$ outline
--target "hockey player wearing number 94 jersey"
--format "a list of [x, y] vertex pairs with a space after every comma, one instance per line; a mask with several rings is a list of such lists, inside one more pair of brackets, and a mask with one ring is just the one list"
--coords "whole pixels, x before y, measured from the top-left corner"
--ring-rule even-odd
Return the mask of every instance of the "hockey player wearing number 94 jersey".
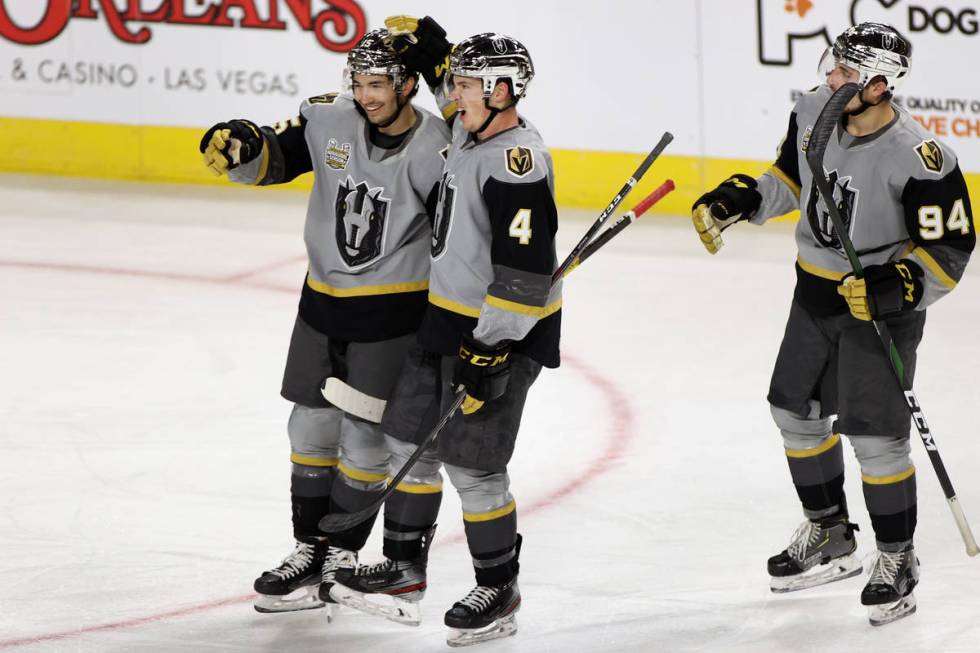
[[[827, 83], [802, 96], [794, 108], [774, 166], [757, 180], [745, 175], [734, 175], [694, 203], [694, 223], [706, 248], [714, 254], [721, 245], [721, 230], [742, 219], [758, 224], [798, 207], [802, 215], [796, 229], [797, 283], [786, 330], [775, 365], [768, 397], [772, 414], [781, 432], [792, 478], [806, 518], [786, 549], [767, 561], [773, 592], [793, 591], [858, 575], [862, 570], [844, 495], [841, 435], [847, 435], [861, 466], [864, 496], [879, 551], [861, 598], [876, 626], [915, 612], [913, 590], [920, 574], [912, 540], [916, 524], [916, 474], [910, 458], [910, 418], [904, 398], [871, 320], [885, 320], [911, 380], [928, 307], [951, 291], [961, 279], [976, 241], [968, 192], [954, 153], [891, 101], [892, 93], [910, 72], [911, 44], [892, 27], [868, 22], [844, 31], [825, 54], [820, 67]], [[850, 81], [861, 86], [831, 137], [822, 162], [837, 204], [864, 269], [864, 278], [856, 280], [804, 159], [813, 125], [833, 91]]]
[[[453, 137], [442, 180], [432, 243], [429, 303], [419, 334], [420, 348], [412, 354], [385, 412], [382, 428], [402, 444], [392, 448], [392, 469], [400, 468], [451, 403], [456, 387], [463, 386], [467, 394], [463, 408], [438, 435], [438, 452], [425, 452], [385, 504], [384, 563], [338, 574], [331, 595], [339, 602], [407, 623], [418, 623], [418, 606], [426, 581], [426, 554], [441, 500], [441, 461], [461, 498], [465, 531], [477, 585], [445, 614], [449, 645], [459, 646], [514, 634], [521, 598], [517, 584], [521, 539], [517, 532], [517, 514], [507, 472], [527, 394], [542, 367], [558, 366], [561, 295], [560, 284], [552, 288], [557, 224], [551, 158], [537, 130], [516, 111], [534, 72], [528, 49], [514, 38], [491, 33], [472, 36], [450, 49], [443, 30], [430, 18], [394, 17], [385, 23], [398, 38], [406, 65], [423, 73], [452, 123]], [[386, 608], [381, 595], [398, 598]]]

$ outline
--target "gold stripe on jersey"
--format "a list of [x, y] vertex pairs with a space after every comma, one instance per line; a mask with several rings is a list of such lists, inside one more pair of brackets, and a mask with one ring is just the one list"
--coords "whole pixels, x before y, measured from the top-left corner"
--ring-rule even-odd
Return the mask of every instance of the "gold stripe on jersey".
[[816, 447], [809, 449], [785, 449], [786, 456], [792, 458], [807, 458], [817, 456], [831, 449], [840, 442], [840, 436], [835, 434]]
[[516, 510], [516, 501], [511, 499], [511, 502], [500, 508], [485, 512], [474, 513], [464, 511], [463, 515], [464, 521], [471, 522], [480, 522], [491, 521], [505, 516], [510, 514]]
[[456, 313], [470, 317], [479, 318], [481, 312], [481, 308], [474, 308], [454, 301], [436, 294], [430, 290], [428, 294], [428, 300], [431, 304], [450, 311]]
[[840, 281], [849, 273], [843, 272], [839, 272], [820, 267], [809, 263], [798, 256], [797, 261], [798, 265], [806, 272], [812, 275], [822, 278], [834, 281]]
[[428, 281], [407, 282], [391, 284], [371, 285], [348, 288], [340, 288], [315, 280], [308, 275], [306, 284], [312, 289], [317, 292], [339, 298], [390, 294], [422, 291], [428, 288]]
[[911, 466], [904, 471], [897, 474], [883, 477], [875, 477], [863, 474], [862, 475], [862, 482], [873, 485], [882, 485], [898, 483], [909, 478], [915, 474], [915, 467]]
[[442, 492], [443, 487], [442, 483], [436, 484], [419, 484], [400, 482], [396, 487], [396, 491], [412, 494], [436, 494]]
[[933, 273], [937, 278], [940, 283], [950, 289], [955, 288], [957, 282], [948, 275], [939, 264], [926, 250], [921, 247], [916, 247], [909, 254], [915, 257], [922, 261]]
[[528, 305], [496, 297], [488, 294], [485, 299], [486, 304], [495, 308], [511, 312], [537, 317], [542, 319], [558, 311], [562, 305], [562, 300], [558, 299], [553, 303], [543, 307]]
[[366, 482], [376, 482], [386, 480], [388, 477], [387, 473], [370, 473], [354, 469], [342, 463], [339, 463], [338, 470], [346, 476], [354, 480]]
[[781, 181], [792, 191], [797, 198], [799, 198], [801, 190], [799, 185], [794, 182], [788, 175], [775, 165], [772, 165], [767, 171], [767, 172]]
[[292, 453], [290, 457], [290, 461], [297, 464], [316, 467], [328, 467], [337, 466], [339, 462], [339, 458], [329, 458], [301, 455], [303, 454]]

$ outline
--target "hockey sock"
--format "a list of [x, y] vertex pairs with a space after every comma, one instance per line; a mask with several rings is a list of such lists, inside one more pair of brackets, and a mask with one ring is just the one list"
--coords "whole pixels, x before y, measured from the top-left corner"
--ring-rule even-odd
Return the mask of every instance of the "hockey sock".
[[[372, 504], [386, 487], [387, 473], [374, 473], [358, 470], [341, 463], [338, 467], [337, 479], [330, 497], [330, 513], [352, 513], [363, 509]], [[330, 534], [330, 545], [353, 551], [358, 551], [363, 548], [369, 536], [377, 515], [371, 517], [345, 531]]]
[[816, 447], [808, 449], [785, 449], [792, 479], [806, 516], [814, 520], [831, 516], [846, 510], [843, 491], [844, 469], [841, 440], [839, 435], [834, 434], [824, 440]]
[[512, 500], [505, 506], [495, 510], [480, 513], [464, 512], [464, 527], [478, 585], [503, 585], [516, 575], [519, 569], [517, 559], [520, 546], [520, 538], [516, 529], [516, 503]]
[[408, 561], [419, 559], [421, 555], [422, 535], [435, 524], [441, 503], [442, 495], [442, 482], [430, 484], [410, 483], [402, 481], [385, 503], [383, 554], [391, 560]]
[[862, 475], [863, 489], [867, 507], [878, 543], [888, 544], [912, 541], [917, 521], [917, 510], [915, 468], [911, 465], [907, 470], [891, 476], [877, 477]]
[[304, 459], [306, 465], [293, 461], [291, 479], [291, 492], [292, 520], [294, 536], [297, 540], [305, 541], [324, 535], [319, 531], [318, 523], [321, 518], [328, 513], [331, 489], [334, 483], [337, 459]]

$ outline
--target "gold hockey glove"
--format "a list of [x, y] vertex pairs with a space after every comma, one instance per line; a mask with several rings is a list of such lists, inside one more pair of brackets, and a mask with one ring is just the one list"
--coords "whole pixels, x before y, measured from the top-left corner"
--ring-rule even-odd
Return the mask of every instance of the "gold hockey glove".
[[853, 317], [863, 321], [878, 319], [901, 311], [914, 309], [921, 299], [923, 287], [923, 270], [911, 260], [902, 260], [880, 265], [872, 265], [865, 268], [863, 279], [848, 274], [836, 290], [846, 301]]
[[386, 18], [385, 25], [391, 35], [390, 45], [400, 56], [407, 68], [422, 75], [431, 89], [440, 85], [448, 69], [448, 61], [451, 45], [446, 38], [446, 31], [428, 15], [420, 19], [411, 16], [399, 15]]
[[759, 209], [762, 197], [757, 188], [757, 181], [748, 175], [736, 174], [720, 184], [717, 188], [702, 195], [692, 206], [692, 222], [703, 244], [709, 253], [716, 254], [724, 244], [720, 233], [736, 222], [750, 219]]
[[202, 137], [199, 148], [206, 166], [215, 176], [220, 176], [241, 165], [249, 162], [261, 154], [265, 142], [258, 126], [247, 120], [237, 119], [227, 122], [218, 123], [210, 128]]
[[453, 387], [462, 386], [466, 391], [467, 395], [462, 406], [463, 413], [469, 415], [480, 409], [486, 401], [496, 399], [503, 395], [507, 387], [510, 374], [510, 343], [505, 341], [494, 346], [487, 346], [468, 336], [464, 336], [454, 370], [452, 382]]

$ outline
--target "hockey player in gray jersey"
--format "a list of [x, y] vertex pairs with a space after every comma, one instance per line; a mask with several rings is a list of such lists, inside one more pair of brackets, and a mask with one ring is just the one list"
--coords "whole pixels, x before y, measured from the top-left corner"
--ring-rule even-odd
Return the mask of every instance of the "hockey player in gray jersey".
[[[861, 466], [864, 496], [879, 551], [861, 598], [872, 624], [880, 626], [915, 611], [914, 588], [920, 575], [912, 540], [916, 524], [916, 475], [910, 457], [910, 416], [871, 319], [886, 321], [911, 380], [928, 307], [952, 290], [960, 280], [976, 242], [968, 190], [954, 153], [891, 101], [893, 92], [910, 72], [911, 45], [890, 26], [866, 22], [843, 31], [820, 63], [827, 83], [802, 96], [794, 108], [775, 164], [758, 179], [736, 174], [694, 203], [694, 223], [706, 248], [713, 254], [722, 246], [721, 230], [742, 219], [758, 224], [798, 207], [796, 289], [768, 395], [774, 419], [781, 432], [791, 475], [806, 518], [786, 549], [767, 561], [773, 592], [787, 592], [858, 575], [862, 572], [844, 494], [841, 435], [847, 435]], [[813, 125], [832, 92], [849, 81], [862, 87], [845, 109], [845, 118], [829, 141], [823, 164], [836, 202], [864, 268], [864, 277], [856, 280], [805, 161], [805, 154]]]
[[551, 286], [557, 226], [551, 157], [539, 134], [516, 110], [534, 73], [528, 50], [512, 37], [487, 33], [468, 38], [451, 49], [443, 30], [430, 18], [397, 17], [386, 22], [410, 67], [421, 71], [443, 105], [447, 105], [454, 136], [443, 175], [431, 249], [432, 267], [427, 311], [419, 334], [420, 348], [411, 355], [381, 422], [391, 445], [393, 470], [400, 468], [452, 402], [455, 388], [465, 387], [467, 396], [462, 409], [438, 435], [438, 456], [427, 451], [385, 504], [384, 562], [339, 573], [331, 593], [337, 601], [405, 623], [418, 623], [418, 605], [426, 587], [426, 558], [441, 500], [441, 461], [460, 497], [466, 536], [477, 585], [445, 614], [449, 645], [460, 646], [514, 634], [521, 598], [517, 583], [521, 542], [507, 472], [527, 394], [541, 368], [559, 365], [561, 288]]
[[257, 611], [274, 612], [323, 607], [329, 603], [329, 585], [337, 568], [352, 567], [369, 534], [373, 520], [326, 538], [317, 522], [328, 512], [354, 512], [367, 506], [386, 486], [389, 455], [378, 423], [424, 314], [428, 287], [431, 224], [450, 132], [442, 119], [412, 105], [419, 76], [409, 72], [390, 48], [386, 29], [368, 32], [348, 54], [345, 82], [353, 93], [320, 95], [303, 102], [297, 117], [269, 128], [243, 119], [214, 125], [200, 141], [206, 164], [217, 174], [226, 174], [235, 182], [261, 185], [280, 184], [311, 171], [315, 174], [304, 231], [309, 264], [287, 357], [281, 396], [295, 403], [288, 422], [292, 466], [291, 497], [295, 549], [279, 566], [262, 574], [255, 582]]

